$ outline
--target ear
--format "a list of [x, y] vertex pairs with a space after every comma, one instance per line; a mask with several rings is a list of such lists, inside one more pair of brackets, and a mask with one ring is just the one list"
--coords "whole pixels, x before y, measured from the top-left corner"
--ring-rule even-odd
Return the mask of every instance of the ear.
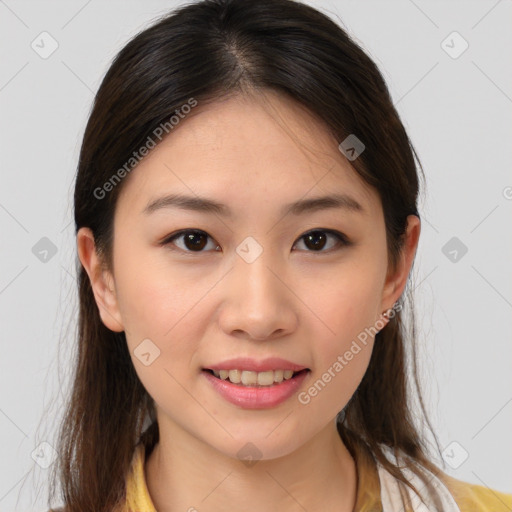
[[421, 229], [421, 225], [419, 217], [415, 215], [409, 215], [407, 219], [408, 222], [405, 237], [404, 243], [400, 257], [397, 266], [393, 273], [388, 272], [382, 294], [381, 308], [381, 312], [385, 312], [392, 308], [404, 291], [411, 268], [413, 263], [417, 248]]
[[103, 323], [107, 328], [115, 332], [121, 332], [124, 330], [116, 296], [114, 285], [114, 281], [111, 273], [104, 269], [97, 254], [94, 240], [94, 236], [90, 228], [80, 228], [77, 234], [77, 249], [79, 258], [89, 277], [97, 306]]

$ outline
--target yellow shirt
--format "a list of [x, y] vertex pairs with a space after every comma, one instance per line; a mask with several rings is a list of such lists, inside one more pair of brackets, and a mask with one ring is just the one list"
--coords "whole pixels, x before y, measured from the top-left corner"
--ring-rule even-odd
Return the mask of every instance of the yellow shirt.
[[[467, 483], [443, 474], [442, 480], [454, 498], [461, 512], [512, 512], [512, 494], [505, 493], [496, 491], [483, 486]], [[380, 482], [376, 464], [369, 450], [359, 445], [354, 446], [354, 458], [356, 463], [358, 480], [356, 499], [355, 512], [382, 512], [382, 504], [380, 498]], [[121, 504], [117, 512], [157, 512], [151, 500], [146, 484], [144, 471], [145, 457], [145, 447], [140, 443], [136, 448], [127, 481], [126, 494], [126, 502]]]

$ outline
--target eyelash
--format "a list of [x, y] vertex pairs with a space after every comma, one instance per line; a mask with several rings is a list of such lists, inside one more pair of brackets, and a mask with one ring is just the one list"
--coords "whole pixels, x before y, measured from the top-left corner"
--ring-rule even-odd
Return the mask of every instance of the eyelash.
[[[352, 242], [342, 233], [335, 230], [318, 228], [308, 231], [300, 236], [294, 244], [294, 246], [302, 239], [308, 235], [314, 233], [322, 233], [330, 235], [336, 238], [338, 242], [338, 246], [325, 250], [313, 251], [315, 250], [307, 250], [304, 252], [317, 253], [330, 253], [345, 247], [351, 246]], [[204, 231], [197, 229], [188, 229], [184, 230], [181, 230], [170, 235], [163, 240], [159, 245], [166, 246], [170, 246], [174, 240], [181, 237], [186, 234], [191, 234], [204, 235], [213, 241], [213, 238]], [[194, 251], [177, 248], [171, 248], [171, 250], [176, 250], [191, 254], [198, 254], [209, 251], [202, 250], [198, 251]]]

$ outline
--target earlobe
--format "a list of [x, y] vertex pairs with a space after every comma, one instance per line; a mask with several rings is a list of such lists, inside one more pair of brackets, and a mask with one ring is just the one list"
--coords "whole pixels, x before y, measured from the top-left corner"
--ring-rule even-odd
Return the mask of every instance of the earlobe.
[[386, 277], [386, 282], [383, 291], [381, 304], [383, 313], [391, 309], [401, 296], [406, 286], [409, 274], [413, 264], [420, 236], [421, 226], [419, 217], [415, 215], [409, 215], [405, 239], [398, 265], [393, 274]]
[[124, 330], [116, 296], [114, 285], [114, 281], [111, 273], [104, 269], [97, 254], [94, 241], [94, 236], [90, 228], [80, 228], [77, 234], [77, 250], [79, 258], [88, 275], [102, 322], [107, 328], [115, 332], [121, 332]]

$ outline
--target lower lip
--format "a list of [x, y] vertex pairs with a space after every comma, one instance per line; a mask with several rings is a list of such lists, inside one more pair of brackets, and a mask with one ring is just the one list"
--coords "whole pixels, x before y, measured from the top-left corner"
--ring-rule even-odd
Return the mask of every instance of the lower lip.
[[204, 370], [202, 372], [214, 388], [224, 399], [233, 404], [245, 409], [264, 409], [274, 407], [284, 402], [288, 399], [296, 392], [303, 382], [309, 371], [304, 371], [292, 378], [269, 386], [259, 387], [238, 385], [216, 377], [208, 371]]

